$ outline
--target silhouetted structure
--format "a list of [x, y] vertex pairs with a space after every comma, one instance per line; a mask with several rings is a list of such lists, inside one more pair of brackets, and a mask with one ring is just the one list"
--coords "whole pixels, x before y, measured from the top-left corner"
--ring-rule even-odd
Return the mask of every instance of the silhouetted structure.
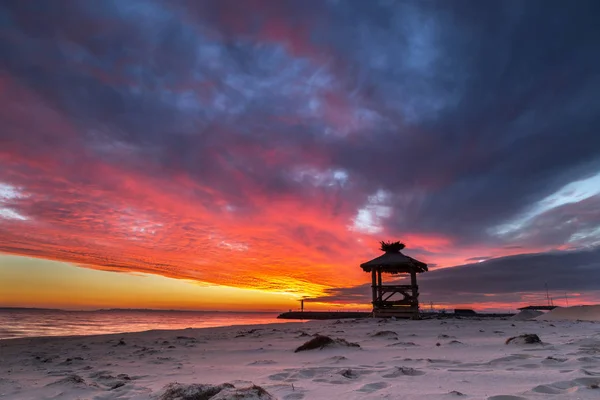
[[528, 306], [519, 308], [517, 309], [521, 311], [526, 310], [545, 311], [549, 311], [554, 309], [558, 307], [556, 306], [545, 306], [543, 305], [539, 306], [533, 305]]
[[472, 315], [477, 315], [477, 314], [474, 310], [470, 309], [455, 309], [454, 312], [455, 315], [463, 315], [467, 316]]
[[[418, 286], [416, 274], [428, 271], [427, 264], [402, 254], [401, 250], [406, 246], [399, 242], [383, 242], [382, 240], [380, 249], [386, 253], [376, 258], [360, 265], [365, 272], [370, 272], [372, 279], [372, 294], [373, 316], [380, 317], [419, 318]], [[410, 284], [398, 285], [400, 284], [388, 285], [384, 285], [382, 281], [382, 273], [388, 273], [393, 275], [406, 273], [410, 275]], [[403, 299], [391, 299], [396, 295], [402, 295]]]

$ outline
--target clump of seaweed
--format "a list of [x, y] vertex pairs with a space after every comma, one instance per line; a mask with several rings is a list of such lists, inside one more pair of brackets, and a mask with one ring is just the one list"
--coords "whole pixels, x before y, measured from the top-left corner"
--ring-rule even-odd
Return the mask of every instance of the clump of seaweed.
[[344, 339], [333, 339], [327, 336], [322, 335], [318, 335], [313, 338], [297, 348], [294, 352], [297, 352], [318, 349], [324, 349], [322, 348], [338, 345], [349, 347], [361, 347], [357, 343], [353, 343], [349, 342]]

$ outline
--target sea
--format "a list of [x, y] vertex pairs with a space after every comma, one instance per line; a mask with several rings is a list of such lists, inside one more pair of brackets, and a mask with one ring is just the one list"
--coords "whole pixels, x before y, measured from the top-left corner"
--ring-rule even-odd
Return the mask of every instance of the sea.
[[289, 321], [277, 319], [278, 313], [270, 312], [237, 312], [215, 311], [170, 311], [148, 310], [109, 310], [87, 311], [72, 311], [37, 309], [20, 309], [0, 308], [0, 340], [27, 337], [89, 335], [135, 332], [154, 330], [216, 327], [238, 325], [247, 325], [290, 322]]

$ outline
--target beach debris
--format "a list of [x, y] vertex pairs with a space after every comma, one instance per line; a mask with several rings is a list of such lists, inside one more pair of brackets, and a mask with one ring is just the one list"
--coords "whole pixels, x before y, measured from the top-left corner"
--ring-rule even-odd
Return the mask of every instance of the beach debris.
[[161, 394], [158, 400], [275, 400], [275, 398], [262, 387], [254, 385], [248, 387], [238, 388], [229, 383], [224, 383], [219, 385], [201, 384], [182, 384], [175, 382], [167, 385], [162, 389]]
[[325, 361], [333, 363], [337, 363], [341, 362], [346, 361], [349, 359], [343, 356], [334, 356], [324, 360]]
[[159, 399], [160, 400], [209, 400], [222, 391], [226, 389], [230, 389], [235, 388], [232, 384], [226, 383], [219, 385], [197, 384], [182, 384], [174, 382], [167, 385], [163, 388], [163, 392]]
[[418, 346], [416, 343], [412, 342], [397, 342], [395, 343], [389, 344], [385, 347], [407, 347]]
[[452, 391], [448, 393], [448, 394], [456, 396], [465, 396], [465, 394], [455, 390]]
[[126, 345], [126, 342], [122, 339], [120, 339], [118, 343], [114, 346], [122, 346]]
[[213, 397], [208, 398], [207, 400], [275, 400], [275, 397], [274, 397], [262, 387], [255, 385], [245, 388], [228, 388], [223, 390]]
[[353, 370], [351, 369], [345, 369], [339, 372], [344, 377], [350, 379], [357, 379], [359, 376], [360, 375]]
[[505, 344], [542, 344], [541, 340], [537, 334], [523, 334], [515, 337], [511, 337], [506, 340]]
[[67, 384], [74, 385], [85, 384], [85, 381], [81, 376], [74, 374], [66, 376], [66, 377], [54, 382], [47, 385], [45, 386], [63, 385]]
[[244, 337], [248, 335], [250, 335], [255, 334], [260, 332], [260, 329], [254, 328], [256, 329], [251, 329], [244, 331], [239, 331], [235, 337], [235, 338]]
[[118, 381], [120, 382], [116, 382], [114, 385], [113, 384], [109, 390], [113, 390], [121, 387], [125, 385], [126, 383], [122, 381]]
[[441, 345], [438, 341], [436, 344], [437, 347], [441, 346]]
[[445, 334], [440, 334], [439, 336], [438, 334], [438, 339], [456, 339], [456, 337], [454, 336], [449, 335]]
[[268, 365], [277, 364], [277, 362], [273, 360], [259, 360], [252, 362], [246, 365]]
[[551, 356], [547, 356], [546, 359], [547, 360], [550, 362], [560, 362], [560, 363], [568, 361], [568, 359], [566, 358]]
[[[35, 356], [35, 359], [43, 363], [51, 363], [53, 360], [53, 357], [46, 357], [40, 356]], [[54, 357], [55, 358], [57, 358], [57, 356]]]
[[396, 378], [402, 376], [420, 376], [425, 374], [425, 372], [409, 367], [405, 367], [401, 366], [399, 367], [395, 367], [393, 371], [384, 375], [381, 376], [384, 378]]
[[337, 345], [341, 346], [352, 347], [360, 347], [360, 345], [356, 343], [349, 342], [344, 339], [333, 339], [327, 336], [322, 335], [318, 335], [313, 338], [297, 348], [294, 352], [307, 351], [307, 350], [320, 349]]
[[371, 335], [373, 337], [388, 337], [397, 338], [397, 333], [392, 331], [386, 330], [382, 331], [379, 331]]

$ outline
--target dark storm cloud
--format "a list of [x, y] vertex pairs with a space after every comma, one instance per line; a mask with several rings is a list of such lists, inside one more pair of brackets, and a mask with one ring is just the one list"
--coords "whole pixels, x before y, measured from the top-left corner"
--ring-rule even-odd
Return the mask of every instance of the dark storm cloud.
[[[249, 193], [265, 197], [296, 196], [312, 207], [322, 207], [321, 192], [334, 193], [326, 199], [329, 212], [355, 210], [379, 189], [388, 192], [392, 216], [381, 220], [389, 234], [422, 233], [450, 237], [457, 245], [477, 243], [502, 246], [511, 240], [490, 236], [488, 231], [566, 184], [600, 170], [600, 59], [598, 55], [600, 3], [593, 1], [513, 1], [491, 2], [459, 1], [339, 1], [319, 2], [275, 1], [221, 2], [199, 1], [46, 1], [28, 2], [13, 0], [0, 5], [2, 71], [68, 118], [75, 134], [50, 135], [40, 130], [18, 137], [10, 130], [0, 130], [0, 143], [24, 154], [62, 152], [93, 155], [122, 168], [167, 177], [187, 174], [242, 210], [255, 211]], [[576, 237], [582, 243], [598, 218], [585, 222], [591, 211], [582, 205], [561, 209], [559, 232], [549, 233], [557, 216], [543, 215], [521, 237], [524, 245], [559, 245]], [[347, 171], [348, 184], [324, 185], [299, 176], [312, 168], [318, 172]], [[71, 180], [86, 180], [85, 170], [69, 168]], [[579, 224], [565, 226], [574, 217]]]
[[[582, 250], [528, 254], [497, 258], [483, 262], [435, 270], [418, 275], [421, 299], [426, 302], [448, 303], [509, 302], [519, 300], [521, 294], [543, 292], [546, 284], [554, 292], [559, 292], [561, 299], [564, 292], [593, 293], [597, 291], [600, 280], [600, 247]], [[328, 296], [309, 300], [311, 301], [365, 303], [370, 301], [370, 284], [353, 287], [328, 289]], [[365, 280], [369, 279], [365, 273]]]
[[[500, 222], [571, 181], [599, 168], [600, 136], [593, 134], [599, 127], [600, 58], [594, 49], [600, 40], [600, 30], [595, 22], [600, 10], [596, 2], [580, 2], [566, 7], [564, 2], [437, 2], [438, 7], [418, 8], [415, 4], [388, 10], [386, 19], [392, 21], [379, 26], [356, 16], [354, 22], [363, 29], [352, 30], [355, 40], [347, 40], [359, 50], [352, 52], [364, 72], [372, 101], [384, 105], [385, 116], [395, 121], [391, 128], [378, 132], [369, 132], [369, 138], [358, 147], [342, 144], [337, 160], [363, 178], [367, 188], [385, 187], [399, 195], [395, 204], [397, 217], [389, 221], [391, 228], [445, 233], [471, 240], [482, 234], [483, 228]], [[403, 97], [413, 98], [415, 116], [403, 108]], [[383, 18], [376, 7], [369, 7], [373, 18]], [[412, 14], [414, 24], [406, 23]], [[387, 62], [376, 62], [383, 57]]]

